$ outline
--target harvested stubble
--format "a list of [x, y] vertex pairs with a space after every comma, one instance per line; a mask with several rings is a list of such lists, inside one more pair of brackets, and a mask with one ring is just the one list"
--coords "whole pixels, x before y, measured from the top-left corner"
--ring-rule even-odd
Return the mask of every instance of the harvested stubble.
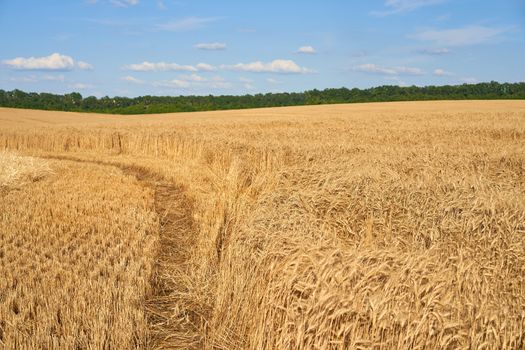
[[[183, 286], [164, 298], [166, 308], [174, 311], [164, 321], [164, 331], [170, 335], [168, 346], [189, 344], [199, 347], [227, 349], [248, 348], [401, 348], [478, 348], [513, 349], [525, 347], [525, 101], [472, 101], [468, 102], [430, 102], [319, 106], [137, 117], [125, 117], [16, 111], [20, 115], [10, 118], [11, 109], [0, 112], [6, 126], [0, 133], [0, 143], [9, 149], [40, 155], [68, 155], [81, 159], [142, 166], [167, 180], [182, 185], [193, 201], [193, 219], [198, 226], [192, 252], [183, 271], [166, 265], [165, 272]], [[43, 126], [55, 119], [55, 125]], [[193, 327], [179, 327], [185, 322]]]
[[117, 345], [123, 348], [144, 347], [148, 330], [143, 305], [148, 288], [158, 224], [153, 208], [150, 190], [141, 187], [134, 178], [110, 167], [77, 164], [72, 162], [48, 161], [55, 174], [3, 193], [0, 197], [0, 348], [13, 349], [43, 349], [106, 348]]

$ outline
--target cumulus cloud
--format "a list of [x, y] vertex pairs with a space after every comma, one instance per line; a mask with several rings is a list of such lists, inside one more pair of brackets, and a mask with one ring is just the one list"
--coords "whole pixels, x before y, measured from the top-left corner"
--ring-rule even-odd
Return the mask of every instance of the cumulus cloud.
[[84, 70], [93, 69], [92, 65], [82, 61], [75, 61], [72, 57], [55, 53], [51, 54], [51, 55], [43, 57], [28, 57], [30, 58], [18, 57], [13, 59], [1, 61], [3, 64], [13, 69], [22, 70], [44, 70], [67, 71], [75, 69], [80, 69]]
[[291, 60], [286, 60], [278, 59], [267, 63], [259, 61], [248, 63], [240, 63], [233, 65], [225, 65], [221, 66], [221, 68], [230, 70], [239, 71], [259, 73], [271, 73], [294, 74], [301, 74], [311, 72], [311, 70], [300, 66]]
[[484, 43], [492, 41], [498, 38], [504, 32], [508, 31], [508, 28], [495, 28], [484, 26], [472, 25], [459, 28], [442, 30], [428, 30], [417, 33], [411, 36], [413, 38], [422, 41], [432, 42], [437, 45], [462, 46], [472, 45]]
[[315, 54], [316, 52], [315, 48], [314, 48], [311, 46], [301, 46], [297, 51], [297, 53], [310, 54]]
[[93, 68], [94, 67], [90, 64], [82, 61], [79, 61], [75, 63], [79, 69], [85, 70], [89, 70]]
[[160, 62], [156, 63], [145, 61], [141, 63], [131, 64], [124, 66], [124, 69], [132, 71], [144, 72], [161, 71], [197, 71], [196, 67], [189, 65], [180, 65], [176, 63], [172, 63]]
[[133, 71], [145, 72], [154, 71], [197, 71], [196, 67], [189, 65], [180, 65], [176, 63], [168, 63], [162, 62], [154, 63], [145, 61], [137, 64], [131, 64], [124, 67], [125, 69]]
[[223, 50], [227, 47], [225, 43], [215, 42], [211, 43], [200, 43], [196, 45], [195, 44], [195, 48], [202, 50]]
[[216, 21], [220, 19], [219, 17], [190, 17], [175, 21], [173, 21], [156, 25], [156, 30], [164, 30], [169, 31], [180, 32], [194, 30], [204, 28], [208, 24]]
[[363, 64], [353, 67], [357, 71], [374, 74], [395, 75], [422, 75], [426, 73], [419, 68], [411, 67], [400, 66], [394, 67], [384, 67], [376, 65], [377, 64], [367, 63], [368, 64]]
[[420, 8], [439, 4], [445, 2], [445, 0], [386, 0], [384, 5], [388, 10], [380, 11], [374, 11], [370, 13], [373, 15], [380, 16], [384, 16], [401, 13], [410, 12], [416, 10]]
[[126, 70], [141, 72], [167, 71], [186, 71], [190, 72], [205, 71], [211, 71], [216, 69], [213, 66], [205, 63], [200, 63], [195, 66], [191, 65], [181, 65], [176, 63], [172, 63], [160, 62], [156, 63], [145, 61], [141, 63], [125, 65], [123, 68]]
[[217, 68], [209, 64], [203, 63], [198, 63], [196, 66], [197, 70], [200, 71], [215, 71], [216, 69]]
[[447, 71], [439, 68], [434, 70], [434, 75], [443, 77], [446, 76], [453, 76], [453, 73]]

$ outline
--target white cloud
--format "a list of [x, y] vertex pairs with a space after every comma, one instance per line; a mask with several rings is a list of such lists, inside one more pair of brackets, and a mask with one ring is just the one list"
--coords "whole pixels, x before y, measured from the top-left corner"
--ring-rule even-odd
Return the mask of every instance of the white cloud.
[[446, 76], [453, 76], [453, 73], [447, 71], [439, 68], [434, 70], [434, 75], [443, 77]]
[[153, 82], [152, 85], [157, 87], [161, 87], [175, 89], [183, 89], [189, 91], [205, 91], [211, 89], [227, 89], [231, 87], [231, 83], [225, 81], [222, 77], [218, 76], [214, 77], [210, 79], [194, 74], [190, 75], [182, 75], [175, 79], [164, 81]]
[[120, 79], [122, 80], [131, 83], [139, 84], [143, 84], [144, 82], [145, 81], [136, 78], [132, 76], [125, 76]]
[[200, 43], [196, 45], [195, 44], [195, 48], [202, 50], [223, 50], [227, 47], [225, 43], [215, 42], [211, 43]]
[[498, 38], [499, 35], [509, 30], [506, 28], [493, 28], [484, 26], [472, 25], [460, 28], [441, 30], [428, 30], [412, 35], [412, 38], [422, 41], [432, 42], [437, 45], [462, 46], [479, 44], [491, 41]]
[[[141, 1], [137, 0], [109, 0], [109, 3], [116, 7], [121, 7], [123, 8], [136, 5]], [[85, 2], [91, 5], [95, 5], [95, 4], [99, 3], [99, 0], [85, 0]]]
[[179, 20], [165, 23], [156, 25], [156, 29], [169, 31], [180, 32], [193, 30], [200, 29], [206, 26], [206, 24], [219, 20], [221, 18], [215, 17], [209, 17], [205, 18], [201, 17], [190, 17]]
[[197, 82], [203, 82], [207, 81], [207, 79], [197, 74], [193, 74], [189, 75], [185, 75], [181, 76], [181, 79], [186, 81]]
[[188, 88], [190, 85], [190, 83], [186, 81], [178, 79], [173, 79], [173, 80], [158, 82], [153, 83], [154, 86], [164, 87], [173, 88]]
[[357, 71], [374, 74], [397, 75], [422, 75], [426, 73], [419, 68], [399, 66], [395, 67], [384, 67], [376, 65], [371, 63], [363, 64], [353, 67]]
[[308, 68], [301, 67], [291, 60], [286, 60], [278, 59], [271, 62], [266, 63], [259, 61], [248, 63], [240, 63], [233, 65], [224, 65], [220, 68], [237, 71], [253, 72], [258, 73], [274, 73], [297, 74], [301, 74], [311, 72]]
[[215, 71], [216, 69], [217, 68], [209, 64], [203, 63], [198, 63], [196, 66], [197, 70], [202, 71]]
[[141, 63], [131, 64], [123, 66], [123, 69], [132, 71], [141, 72], [171, 71], [185, 71], [189, 72], [208, 71], [215, 71], [217, 68], [209, 64], [203, 63], [199, 63], [196, 65], [181, 65], [176, 63], [158, 62], [157, 63], [145, 61]]
[[240, 77], [239, 80], [240, 81], [244, 83], [252, 83], [253, 81], [254, 80], [244, 77]]
[[200, 92], [209, 93], [210, 90], [217, 90], [228, 89], [232, 87], [231, 83], [226, 81], [222, 76], [214, 76], [209, 78], [198, 75], [199, 74], [191, 73], [193, 74], [180, 75], [173, 79], [157, 81], [146, 81], [138, 79], [132, 76], [125, 76], [121, 78], [121, 80], [137, 84], [143, 84], [159, 88], [174, 89], [186, 93], [193, 93]]
[[78, 61], [77, 64], [78, 68], [79, 68], [83, 70], [88, 70], [93, 69], [93, 66], [90, 64], [82, 61]]
[[447, 48], [443, 47], [444, 48], [431, 48], [420, 50], [419, 52], [424, 54], [431, 55], [443, 55], [451, 53], [451, 50]]
[[81, 90], [93, 88], [94, 86], [90, 84], [79, 83], [76, 83], [68, 85], [68, 87], [73, 88], [71, 89], [76, 89]]
[[137, 5], [139, 2], [139, 0], [111, 0], [110, 3], [117, 7], [127, 7]]
[[315, 54], [316, 52], [315, 48], [314, 48], [311, 46], [301, 46], [297, 51], [297, 53], [311, 54]]
[[436, 5], [444, 2], [447, 0], [385, 0], [384, 6], [389, 10], [381, 11], [375, 11], [371, 12], [372, 15], [381, 16], [385, 16], [400, 13], [410, 12], [426, 6]]
[[269, 83], [274, 84], [280, 84], [283, 82], [276, 79], [272, 78], [268, 78], [265, 80]]
[[190, 65], [180, 65], [176, 63], [168, 63], [162, 62], [154, 63], [146, 61], [136, 64], [132, 64], [124, 66], [124, 69], [134, 71], [144, 72], [155, 71], [197, 71], [197, 69]]
[[400, 66], [402, 67], [394, 67], [393, 69], [395, 70], [397, 74], [399, 74], [404, 75], [402, 74], [409, 75], [421, 75], [425, 74], [425, 72], [419, 68], [410, 67], [406, 67]]
[[72, 57], [56, 53], [54, 53], [49, 56], [41, 57], [28, 57], [30, 58], [19, 57], [9, 60], [2, 61], [3, 64], [13, 69], [22, 70], [45, 70], [68, 71], [76, 68], [85, 70], [94, 68], [90, 64], [80, 61], [75, 61]]
[[397, 73], [394, 69], [382, 67], [376, 65], [374, 64], [368, 63], [366, 64], [362, 64], [355, 67], [354, 68], [355, 70], [368, 73], [374, 73], [392, 75], [398, 74]]

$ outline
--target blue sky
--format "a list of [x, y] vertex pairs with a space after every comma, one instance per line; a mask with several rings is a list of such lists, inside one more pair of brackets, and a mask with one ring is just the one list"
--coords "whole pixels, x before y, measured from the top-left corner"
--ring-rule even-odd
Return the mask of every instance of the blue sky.
[[445, 0], [307, 1], [291, 1], [107, 0], [0, 0], [0, 31], [2, 35], [0, 53], [0, 89], [60, 93], [78, 91], [84, 96], [113, 96], [213, 94], [236, 94], [287, 91], [346, 86], [363, 88], [380, 85], [431, 85], [456, 84], [494, 80], [502, 82], [525, 81], [525, 0]]

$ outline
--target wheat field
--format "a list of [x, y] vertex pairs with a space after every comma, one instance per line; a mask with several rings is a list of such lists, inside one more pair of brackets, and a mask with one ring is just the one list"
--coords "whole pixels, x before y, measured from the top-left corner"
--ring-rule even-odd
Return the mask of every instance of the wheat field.
[[223, 349], [525, 349], [525, 101], [434, 101], [293, 107], [139, 116], [124, 116], [0, 109], [0, 348], [91, 349], [172, 348]]

